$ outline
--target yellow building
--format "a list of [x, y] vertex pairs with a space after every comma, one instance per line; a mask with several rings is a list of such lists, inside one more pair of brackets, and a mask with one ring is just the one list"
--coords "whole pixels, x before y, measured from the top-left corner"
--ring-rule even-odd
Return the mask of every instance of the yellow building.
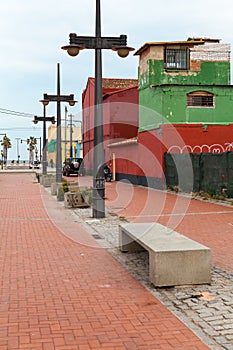
[[[62, 158], [62, 162], [64, 162], [65, 158], [70, 157], [71, 147], [71, 143], [72, 145], [72, 153], [73, 157], [83, 157], [82, 140], [82, 130], [81, 124], [77, 126], [73, 126], [71, 131], [70, 125], [66, 127], [61, 125], [61, 146]], [[56, 163], [56, 156], [57, 134], [57, 129], [56, 125], [51, 124], [48, 129], [48, 146], [47, 155], [48, 165], [53, 167]], [[72, 136], [72, 142], [71, 141], [71, 134]]]

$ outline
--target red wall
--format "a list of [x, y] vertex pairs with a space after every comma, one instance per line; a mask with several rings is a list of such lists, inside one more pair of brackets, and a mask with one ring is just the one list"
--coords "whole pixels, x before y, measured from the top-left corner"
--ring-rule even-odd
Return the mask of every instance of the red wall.
[[137, 142], [128, 143], [120, 145], [113, 145], [115, 144], [109, 146], [110, 153], [109, 157], [112, 163], [113, 156], [114, 154], [116, 160], [115, 164], [116, 174], [124, 174], [140, 176], [146, 176], [163, 179], [163, 155], [166, 150], [163, 145], [160, 139], [157, 135], [156, 131], [151, 132], [147, 132], [139, 133], [138, 137]]
[[82, 116], [83, 122], [83, 145], [84, 151], [83, 149], [84, 154], [91, 146], [89, 145], [92, 144], [94, 137], [94, 85], [92, 79], [88, 79], [88, 82], [85, 90], [83, 93], [82, 100], [83, 118]]
[[150, 131], [139, 133], [137, 143], [131, 143], [113, 146], [115, 145], [110, 146], [110, 159], [113, 159], [113, 153], [115, 154], [116, 162], [116, 173], [130, 175], [153, 177], [159, 179], [162, 184], [164, 183], [164, 152], [177, 153], [184, 153], [191, 152], [195, 153], [218, 152], [233, 151], [233, 124], [229, 125], [209, 125], [207, 128], [200, 124], [190, 125], [178, 124], [180, 125], [162, 125], [161, 128]]
[[[163, 136], [164, 142], [167, 146], [168, 150], [172, 153], [178, 153], [191, 152], [196, 153], [217, 152], [221, 153], [227, 151], [233, 151], [233, 124], [227, 125], [212, 125], [204, 126], [200, 124], [190, 125], [181, 125], [171, 126], [167, 125], [163, 126], [162, 130], [164, 131]], [[176, 134], [178, 134], [181, 140], [178, 142]]]
[[[106, 163], [109, 159], [109, 153], [108, 144], [117, 141], [137, 136], [138, 126], [138, 90], [137, 86], [120, 90], [121, 91], [108, 92], [103, 98], [103, 121], [104, 143], [105, 155]], [[92, 155], [94, 144], [94, 87], [93, 80], [89, 79], [85, 92], [83, 94], [83, 135], [84, 163], [87, 170], [93, 169], [93, 153]]]
[[[138, 90], [136, 86], [116, 92], [109, 92], [104, 96], [103, 103], [104, 145], [106, 162], [112, 162], [113, 154], [116, 160], [115, 162], [116, 174], [123, 174], [141, 177], [150, 177], [159, 179], [161, 184], [163, 184], [164, 178], [164, 152], [177, 153], [191, 152], [195, 153], [208, 152], [218, 152], [233, 151], [233, 124], [227, 125], [215, 125], [189, 124], [163, 125], [158, 129], [137, 134], [138, 126]], [[88, 80], [87, 87], [83, 96], [83, 105], [84, 157], [85, 167], [90, 171], [93, 167], [94, 113], [94, 87], [93, 80]], [[122, 143], [120, 146], [118, 142], [137, 137], [137, 141]]]

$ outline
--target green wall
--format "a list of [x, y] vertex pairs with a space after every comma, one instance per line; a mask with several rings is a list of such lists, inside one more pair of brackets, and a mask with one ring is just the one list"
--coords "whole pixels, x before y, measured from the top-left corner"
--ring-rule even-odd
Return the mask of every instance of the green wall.
[[[230, 85], [230, 62], [201, 62], [201, 71], [165, 71], [163, 65], [163, 61], [148, 60], [148, 69], [146, 73], [141, 75], [139, 79], [139, 103], [140, 107], [139, 116], [139, 132], [156, 128], [159, 124], [172, 123], [192, 123], [225, 124], [233, 122], [233, 85]], [[215, 107], [186, 107], [186, 94], [196, 91], [204, 91], [214, 94], [215, 98]]]
[[153, 85], [176, 84], [189, 85], [187, 84], [196, 85], [213, 85], [211, 84], [220, 85], [230, 85], [230, 62], [201, 62], [201, 70], [191, 70], [187, 71], [171, 70], [164, 70], [164, 62], [161, 60], [148, 60], [148, 68], [147, 72], [141, 75], [139, 71], [139, 90]]
[[[214, 86], [171, 86], [156, 87], [140, 90], [139, 101], [140, 106], [139, 117], [139, 131], [151, 130], [159, 126], [159, 124], [174, 123], [195, 123], [220, 124], [233, 123], [233, 86], [218, 87]], [[186, 108], [186, 94], [197, 90], [201, 90], [215, 94], [215, 107], [192, 107]]]

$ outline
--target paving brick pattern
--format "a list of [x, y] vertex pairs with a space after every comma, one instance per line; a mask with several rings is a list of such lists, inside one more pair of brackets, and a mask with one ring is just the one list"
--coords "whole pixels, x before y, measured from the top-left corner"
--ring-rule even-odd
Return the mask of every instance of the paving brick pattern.
[[149, 282], [149, 257], [147, 252], [134, 253], [126, 254], [121, 252], [118, 247], [119, 224], [122, 222], [113, 212], [108, 212], [105, 218], [100, 220], [90, 219], [91, 213], [90, 209], [78, 209], [74, 211], [94, 230], [92, 236], [96, 238], [101, 246], [108, 250], [129, 272], [171, 311], [175, 314], [207, 344], [212, 350], [233, 350], [233, 273], [213, 264], [211, 274], [212, 280], [210, 285], [183, 286], [164, 288], [156, 288]]
[[124, 184], [112, 183], [110, 186], [106, 183], [107, 202], [107, 206], [119, 215], [125, 217], [127, 221], [138, 222], [158, 222], [173, 229], [182, 234], [211, 248], [212, 259], [214, 263], [230, 271], [233, 271], [233, 256], [232, 251], [228, 248], [233, 246], [233, 205], [220, 204], [204, 200], [200, 201], [190, 196], [178, 196], [174, 194], [135, 186], [131, 186]]
[[[233, 232], [232, 227], [233, 212], [232, 203], [201, 200], [187, 195], [178, 196], [173, 194], [124, 184], [114, 183], [110, 185], [106, 184], [107, 205], [111, 210], [106, 218], [98, 221], [93, 220], [84, 220], [99, 234], [99, 242], [136, 278], [155, 296], [207, 343], [211, 349], [218, 350], [222, 349], [233, 350], [233, 278], [231, 249]], [[148, 253], [126, 254], [120, 254], [118, 247], [118, 227], [120, 220], [114, 215], [115, 211], [127, 221], [157, 221], [171, 226], [179, 232], [211, 247], [213, 264], [211, 285], [189, 286], [156, 289], [150, 282], [148, 276]], [[79, 211], [78, 216], [90, 217], [90, 212]], [[116, 187], [121, 187], [120, 191]]]
[[[94, 241], [80, 223], [63, 219], [64, 210], [60, 210], [60, 215], [52, 220], [44, 204], [51, 205], [48, 194], [44, 193], [31, 174], [0, 174], [0, 331], [0, 350], [30, 349], [35, 350], [47, 350], [126, 349], [203, 350], [208, 348], [198, 337], [135, 279], [104, 249], [99, 249]], [[83, 244], [65, 236], [66, 231], [75, 232], [88, 243]]]

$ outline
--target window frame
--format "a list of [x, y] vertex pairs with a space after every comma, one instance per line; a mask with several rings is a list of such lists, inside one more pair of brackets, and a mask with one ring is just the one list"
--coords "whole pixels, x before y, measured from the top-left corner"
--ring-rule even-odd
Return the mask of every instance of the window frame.
[[212, 93], [205, 91], [194, 91], [196, 92], [187, 93], [186, 96], [186, 107], [189, 108], [215, 108], [215, 95]]
[[[164, 68], [169, 71], [174, 70], [182, 70], [186, 71], [190, 69], [190, 51], [188, 47], [181, 48], [165, 47], [164, 50]], [[181, 56], [185, 53], [184, 57]], [[174, 55], [173, 60], [172, 59], [172, 55], [173, 57]], [[167, 58], [170, 57], [170, 59]]]

